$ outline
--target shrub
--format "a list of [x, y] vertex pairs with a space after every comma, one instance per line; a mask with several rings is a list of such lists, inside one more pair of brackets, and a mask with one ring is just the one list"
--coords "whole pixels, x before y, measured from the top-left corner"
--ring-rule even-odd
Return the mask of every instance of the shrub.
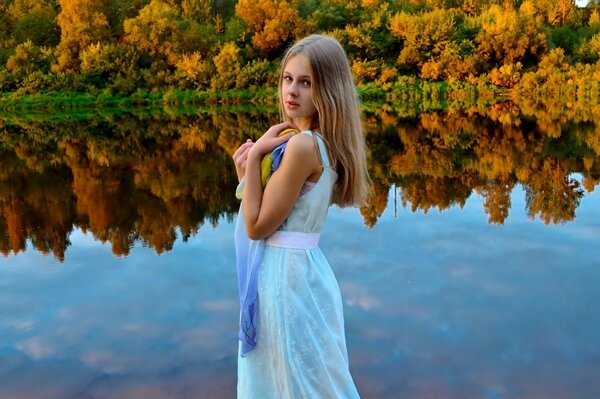
[[228, 42], [224, 44], [220, 52], [213, 59], [217, 72], [214, 76], [211, 83], [211, 88], [219, 90], [227, 90], [233, 88], [236, 84], [236, 80], [241, 68], [238, 56], [240, 50], [235, 43]]
[[261, 59], [257, 60], [253, 60], [242, 67], [236, 82], [236, 88], [245, 88], [261, 86], [276, 86], [278, 82], [278, 75], [276, 70], [267, 59]]
[[194, 88], [204, 88], [208, 86], [210, 82], [210, 78], [212, 74], [213, 70], [211, 63], [203, 59], [202, 55], [198, 52], [193, 52], [182, 56], [176, 64], [177, 71], [183, 78], [185, 80], [191, 83]]
[[15, 53], [8, 58], [6, 66], [9, 71], [15, 74], [29, 74], [35, 71], [48, 72], [50, 68], [51, 58], [51, 53], [49, 49], [35, 45], [30, 41], [26, 41], [26, 42], [18, 45], [15, 50]]
[[128, 76], [133, 76], [142, 65], [142, 54], [136, 49], [130, 45], [118, 44], [108, 44], [96, 43], [88, 46], [80, 53], [81, 71], [85, 74], [102, 77], [106, 79], [118, 73]]

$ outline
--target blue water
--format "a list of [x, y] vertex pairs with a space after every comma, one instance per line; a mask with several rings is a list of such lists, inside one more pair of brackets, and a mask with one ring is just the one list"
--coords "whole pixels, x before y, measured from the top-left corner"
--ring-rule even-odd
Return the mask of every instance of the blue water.
[[[504, 226], [488, 224], [480, 196], [473, 194], [462, 209], [457, 207], [444, 211], [414, 212], [394, 205], [392, 189], [387, 209], [373, 229], [365, 228], [359, 210], [331, 208], [320, 245], [336, 272], [344, 300], [347, 338], [352, 372], [363, 398], [485, 398], [575, 398], [600, 398], [600, 243], [600, 192], [585, 193], [573, 222], [556, 226], [527, 218], [524, 192], [517, 187], [512, 193], [512, 208]], [[32, 249], [0, 259], [0, 398], [54, 399], [81, 398], [235, 398], [238, 305], [233, 245], [233, 224], [223, 219], [216, 228], [205, 224], [186, 244], [179, 238], [171, 250], [160, 255], [138, 243], [126, 258], [112, 256], [111, 247], [78, 230], [73, 231], [63, 264]]]

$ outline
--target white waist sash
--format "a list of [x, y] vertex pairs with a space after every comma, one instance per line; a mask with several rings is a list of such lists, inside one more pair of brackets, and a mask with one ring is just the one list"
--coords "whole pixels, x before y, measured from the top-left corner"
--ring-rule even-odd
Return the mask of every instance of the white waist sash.
[[266, 245], [270, 246], [293, 249], [313, 249], [317, 248], [320, 237], [320, 233], [311, 233], [288, 231], [277, 231], [266, 239]]

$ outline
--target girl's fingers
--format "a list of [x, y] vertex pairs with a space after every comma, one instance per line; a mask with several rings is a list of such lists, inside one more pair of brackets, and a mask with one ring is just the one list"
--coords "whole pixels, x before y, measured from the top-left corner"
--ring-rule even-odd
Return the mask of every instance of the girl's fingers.
[[234, 152], [233, 156], [234, 160], [249, 149], [254, 143], [249, 139], [248, 139], [246, 143], [244, 143]]
[[245, 166], [251, 146], [249, 146], [245, 148], [243, 152], [234, 157], [234, 163], [241, 166]]
[[271, 147], [275, 148], [276, 147], [288, 141], [294, 134], [293, 133], [289, 133], [282, 136], [274, 137], [271, 142]]
[[285, 142], [287, 141], [297, 133], [293, 131], [292, 131], [280, 137], [283, 140], [280, 142]]
[[271, 126], [264, 135], [265, 136], [274, 138], [278, 136], [284, 130], [289, 128], [293, 128], [297, 129], [297, 127], [291, 122], [284, 122], [279, 124]]
[[[285, 142], [286, 142], [293, 137], [296, 133], [297, 132], [292, 131], [290, 132], [289, 132], [284, 135], [275, 137], [275, 145], [277, 146]], [[283, 131], [290, 128], [298, 130], [292, 123], [288, 122], [284, 128], [277, 133], [279, 134]]]
[[238, 158], [238, 163], [243, 164], [245, 164], [246, 161], [248, 156], [249, 148], [246, 148]]

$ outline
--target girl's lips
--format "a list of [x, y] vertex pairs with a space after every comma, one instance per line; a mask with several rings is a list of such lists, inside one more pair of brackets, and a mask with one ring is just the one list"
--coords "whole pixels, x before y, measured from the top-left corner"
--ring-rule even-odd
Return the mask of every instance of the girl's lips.
[[292, 109], [298, 108], [299, 106], [300, 105], [292, 101], [287, 101], [286, 104], [287, 108]]

